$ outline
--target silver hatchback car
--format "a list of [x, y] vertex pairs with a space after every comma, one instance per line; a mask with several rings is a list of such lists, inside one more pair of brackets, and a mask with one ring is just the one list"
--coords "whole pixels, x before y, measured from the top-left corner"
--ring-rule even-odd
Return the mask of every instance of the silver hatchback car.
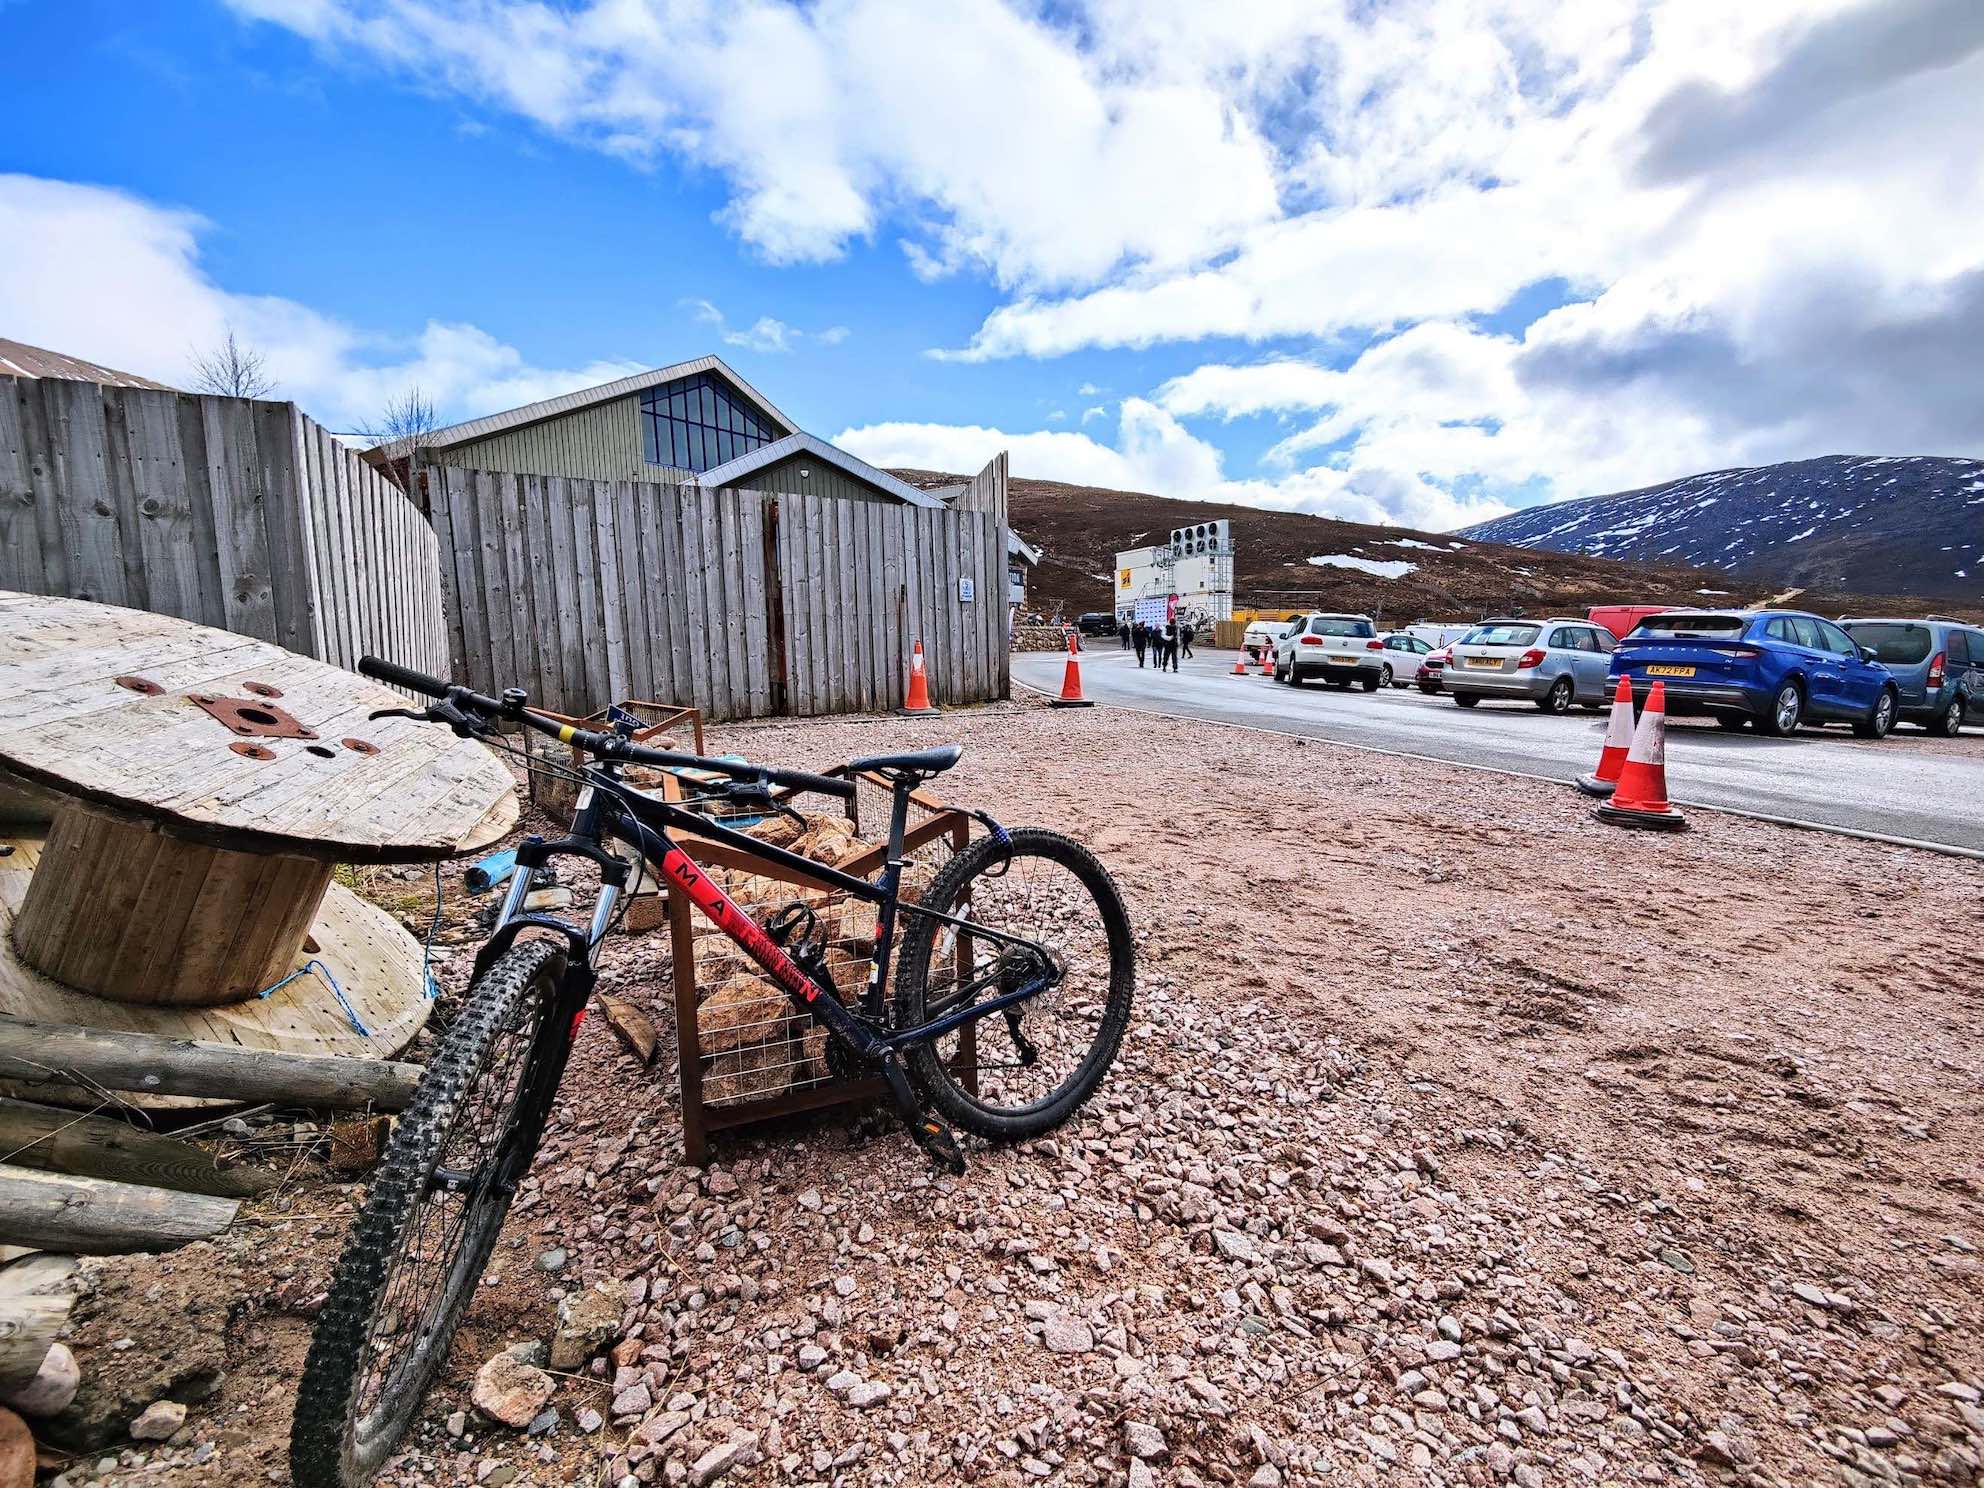
[[1483, 621], [1453, 645], [1452, 658], [1442, 674], [1445, 687], [1460, 707], [1473, 708], [1485, 697], [1528, 701], [1546, 712], [1564, 713], [1576, 702], [1595, 709], [1604, 705], [1610, 656], [1617, 642], [1608, 630], [1583, 619], [1564, 617], [1548, 619], [1495, 619]]

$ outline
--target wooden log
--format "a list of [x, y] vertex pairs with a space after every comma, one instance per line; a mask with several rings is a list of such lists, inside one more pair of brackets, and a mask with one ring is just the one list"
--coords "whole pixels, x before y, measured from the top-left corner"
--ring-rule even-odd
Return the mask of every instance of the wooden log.
[[77, 1264], [72, 1256], [36, 1254], [0, 1270], [0, 1395], [21, 1391], [35, 1379], [68, 1316], [75, 1295], [71, 1279]]
[[334, 1056], [284, 1054], [232, 1045], [101, 1030], [0, 1017], [0, 1079], [31, 1083], [54, 1082], [152, 1094], [330, 1108], [405, 1109], [421, 1073], [419, 1066], [390, 1061]]
[[79, 1254], [109, 1254], [166, 1251], [219, 1234], [231, 1223], [239, 1207], [237, 1200], [94, 1179], [44, 1173], [0, 1164], [0, 1239]]
[[0, 1098], [0, 1162], [52, 1172], [138, 1183], [224, 1197], [245, 1197], [268, 1191], [279, 1181], [273, 1173], [249, 1167], [221, 1169], [207, 1150], [111, 1118]]

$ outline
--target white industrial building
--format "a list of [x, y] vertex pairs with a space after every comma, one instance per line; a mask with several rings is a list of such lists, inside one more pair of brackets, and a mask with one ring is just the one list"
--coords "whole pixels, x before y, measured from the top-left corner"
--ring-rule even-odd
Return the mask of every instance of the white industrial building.
[[1164, 619], [1174, 597], [1177, 609], [1200, 623], [1233, 617], [1233, 548], [1228, 520], [1220, 520], [1172, 529], [1168, 543], [1117, 552], [1115, 610], [1120, 619]]

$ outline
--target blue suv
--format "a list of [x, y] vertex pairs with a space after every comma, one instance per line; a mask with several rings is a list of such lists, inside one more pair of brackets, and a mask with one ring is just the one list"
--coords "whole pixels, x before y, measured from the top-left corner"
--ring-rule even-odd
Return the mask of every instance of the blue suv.
[[1890, 671], [1835, 623], [1803, 611], [1758, 610], [1675, 612], [1645, 616], [1620, 643], [1611, 660], [1610, 678], [1630, 677], [1637, 709], [1656, 680], [1663, 683], [1670, 713], [1710, 715], [1724, 728], [1739, 729], [1748, 721], [1765, 735], [1790, 735], [1804, 723], [1847, 722], [1861, 738], [1885, 738], [1898, 716], [1898, 688]]

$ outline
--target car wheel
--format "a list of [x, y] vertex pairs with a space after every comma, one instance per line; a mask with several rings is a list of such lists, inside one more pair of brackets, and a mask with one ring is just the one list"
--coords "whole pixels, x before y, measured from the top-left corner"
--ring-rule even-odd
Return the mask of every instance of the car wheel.
[[1719, 712], [1714, 715], [1717, 725], [1727, 731], [1739, 731], [1744, 728], [1749, 719], [1746, 714], [1727, 712]]
[[1755, 719], [1758, 731], [1771, 736], [1784, 737], [1796, 732], [1801, 721], [1804, 700], [1801, 688], [1795, 681], [1787, 681], [1780, 686], [1769, 708]]
[[1939, 737], [1956, 737], [1960, 732], [1965, 716], [1965, 709], [1962, 697], [1953, 697], [1946, 708], [1925, 725], [1928, 732]]
[[1884, 688], [1866, 717], [1853, 723], [1853, 731], [1857, 737], [1876, 740], [1885, 738], [1891, 730], [1895, 719], [1896, 705], [1896, 695], [1892, 689]]
[[1368, 693], [1372, 693], [1378, 690], [1381, 683], [1379, 678], [1366, 677], [1360, 680], [1361, 689]]
[[1452, 697], [1456, 705], [1463, 708], [1472, 708], [1478, 705], [1480, 698], [1476, 694], [1455, 692]]
[[1573, 700], [1574, 684], [1569, 677], [1560, 677], [1550, 688], [1543, 698], [1537, 700], [1537, 705], [1542, 711], [1552, 714], [1562, 714], [1568, 712]]
[[1389, 688], [1398, 685], [1395, 680], [1393, 667], [1387, 662], [1381, 666], [1380, 680], [1383, 686]]

